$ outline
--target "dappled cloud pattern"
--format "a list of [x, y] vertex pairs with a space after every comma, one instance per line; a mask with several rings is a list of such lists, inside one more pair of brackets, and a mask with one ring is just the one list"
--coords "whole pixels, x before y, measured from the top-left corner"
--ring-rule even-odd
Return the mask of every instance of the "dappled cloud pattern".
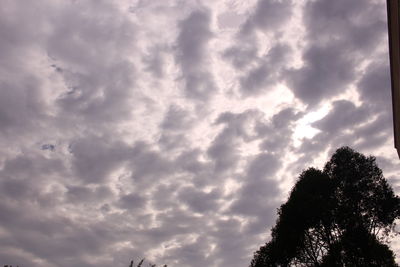
[[[400, 191], [398, 159], [393, 148], [385, 5], [382, 1], [364, 0], [280, 1], [276, 0], [164, 1], [121, 0], [117, 1], [4, 0], [0, 8], [0, 264], [37, 267], [104, 266], [127, 266], [131, 259], [145, 258], [151, 262], [183, 267], [218, 266], [248, 266], [254, 251], [270, 237], [270, 230], [276, 219], [276, 208], [282, 204], [300, 171], [314, 164], [318, 168], [337, 147], [349, 145], [363, 153], [373, 153], [395, 191]], [[400, 243], [392, 242], [393, 250], [399, 254]]]

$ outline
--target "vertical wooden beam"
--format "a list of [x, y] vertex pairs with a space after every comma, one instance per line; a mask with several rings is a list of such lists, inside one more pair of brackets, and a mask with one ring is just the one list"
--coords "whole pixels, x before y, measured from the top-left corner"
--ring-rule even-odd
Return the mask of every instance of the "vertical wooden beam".
[[388, 31], [389, 41], [390, 68], [391, 76], [392, 102], [393, 116], [394, 138], [394, 145], [397, 151], [400, 158], [400, 32], [399, 19], [400, 15], [399, 4], [399, 0], [387, 0]]

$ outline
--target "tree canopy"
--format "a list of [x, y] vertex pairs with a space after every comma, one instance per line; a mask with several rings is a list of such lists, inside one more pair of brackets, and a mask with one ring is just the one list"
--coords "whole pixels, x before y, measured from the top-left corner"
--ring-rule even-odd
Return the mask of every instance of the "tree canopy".
[[278, 218], [276, 224], [272, 229], [272, 239], [256, 252], [250, 266], [254, 267], [275, 266], [398, 266], [395, 262], [393, 253], [388, 246], [390, 234], [394, 233], [395, 221], [400, 218], [400, 198], [396, 196], [376, 163], [376, 159], [372, 156], [367, 157], [348, 147], [342, 147], [335, 152], [322, 170], [310, 168], [302, 172], [293, 188], [287, 201], [278, 210]]
[[[137, 267], [142, 267], [142, 263], [143, 264], [145, 260], [144, 258], [140, 260], [136, 266]], [[134, 266], [134, 262], [132, 259], [129, 266], [130, 267], [136, 267]], [[156, 264], [153, 264], [149, 263], [149, 267], [157, 267]], [[167, 267], [167, 265], [165, 265], [162, 267]]]

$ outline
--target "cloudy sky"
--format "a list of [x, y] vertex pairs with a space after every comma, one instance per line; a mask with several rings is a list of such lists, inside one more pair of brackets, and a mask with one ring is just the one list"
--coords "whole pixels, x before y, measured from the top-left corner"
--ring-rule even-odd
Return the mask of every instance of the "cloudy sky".
[[[393, 146], [393, 139], [385, 1], [381, 0], [161, 0], [122, 0], [118, 1], [92, 0], [0, 0], [0, 263], [34, 267], [107, 266], [127, 266], [130, 259], [145, 257], [156, 263], [182, 267], [219, 266], [243, 267], [248, 265], [255, 250], [269, 239], [269, 229], [276, 221], [276, 210], [285, 200], [294, 181], [302, 170], [311, 166], [321, 167], [337, 147], [348, 145], [363, 153], [374, 155], [396, 192], [400, 193], [400, 164]], [[391, 246], [400, 254], [400, 244]]]

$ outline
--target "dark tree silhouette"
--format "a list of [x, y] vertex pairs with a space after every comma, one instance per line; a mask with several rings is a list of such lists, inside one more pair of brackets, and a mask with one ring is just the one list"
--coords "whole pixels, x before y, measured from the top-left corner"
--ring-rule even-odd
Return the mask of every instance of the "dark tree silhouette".
[[393, 253], [387, 245], [394, 230], [395, 220], [400, 218], [400, 198], [395, 195], [372, 156], [366, 157], [348, 147], [342, 147], [337, 150], [326, 164], [323, 171], [313, 168], [309, 168], [302, 173], [292, 190], [287, 202], [280, 207], [276, 224], [272, 230], [272, 239], [256, 252], [250, 266], [254, 267], [277, 266], [398, 266], [395, 262]]
[[[144, 264], [145, 259], [143, 258], [144, 259], [140, 260], [138, 264], [134, 266], [134, 262], [135, 261], [131, 260], [129, 267], [142, 267], [143, 262]], [[157, 267], [156, 264], [153, 264], [149, 263], [149, 267]], [[167, 267], [167, 265], [163, 265], [163, 267]]]

